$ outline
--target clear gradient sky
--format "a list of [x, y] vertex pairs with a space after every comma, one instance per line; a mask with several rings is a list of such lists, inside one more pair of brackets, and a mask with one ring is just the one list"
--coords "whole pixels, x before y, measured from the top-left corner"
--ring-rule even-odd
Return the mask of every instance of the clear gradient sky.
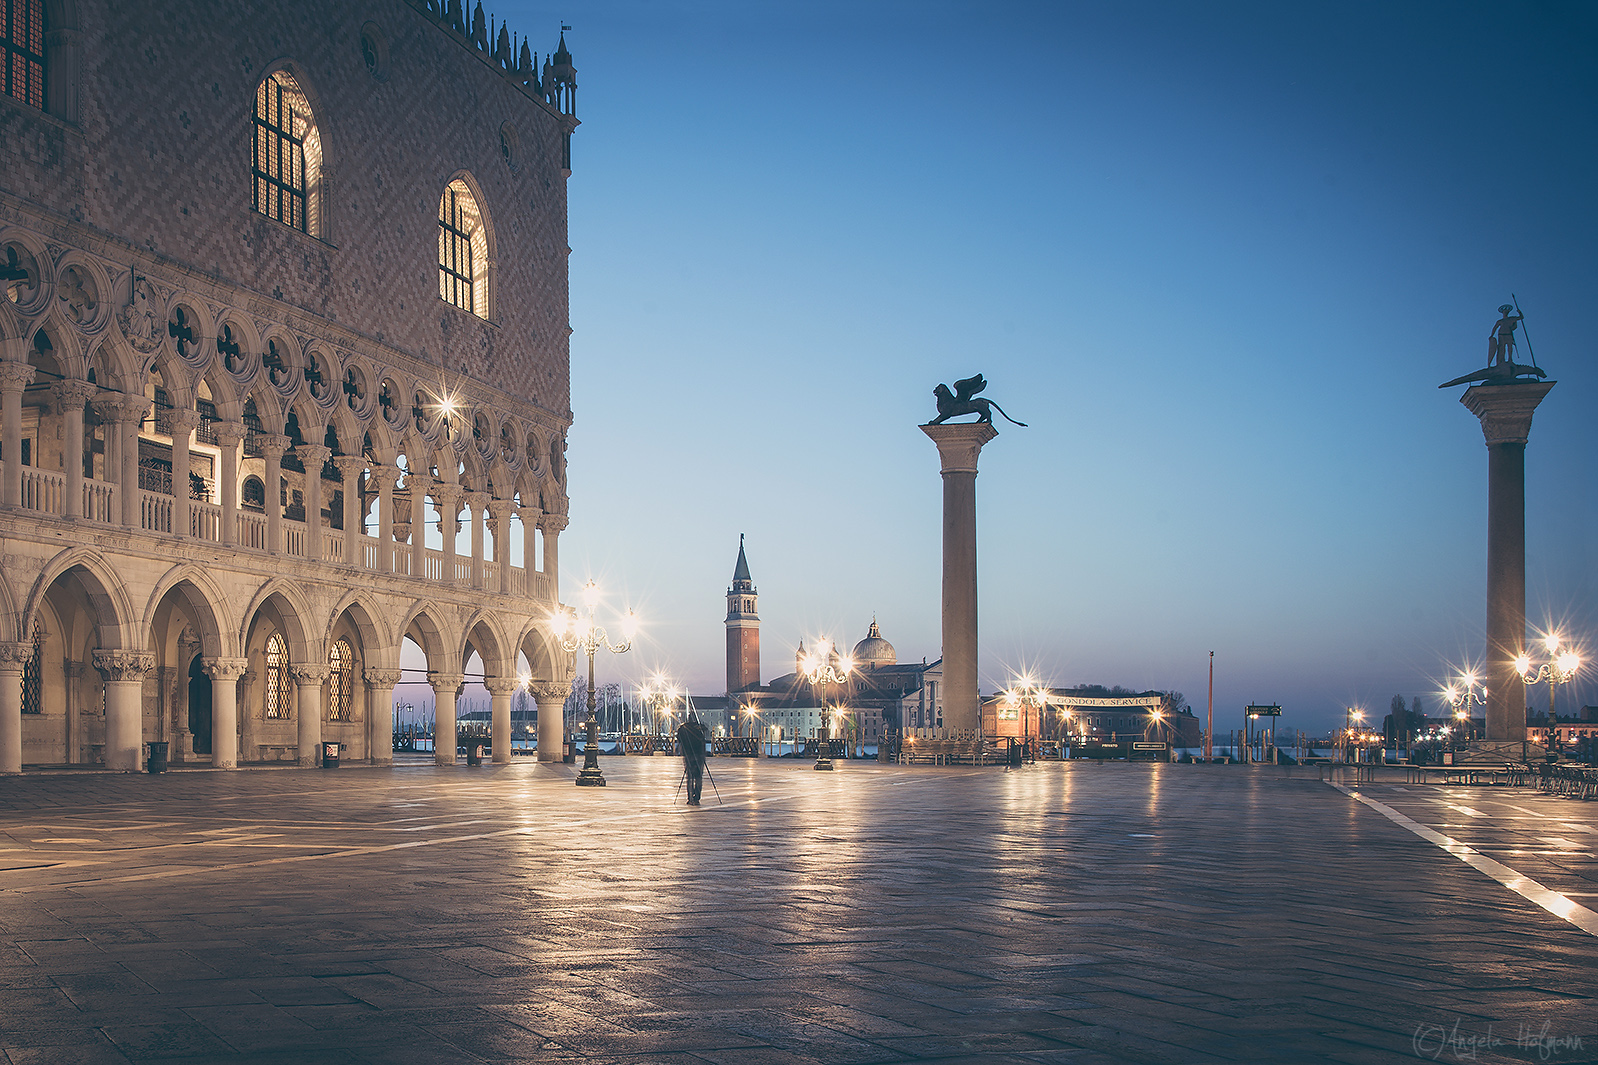
[[[1598, 252], [1598, 7], [1583, 3], [775, 3], [603, 0], [566, 6], [497, 3], [495, 12], [546, 52], [564, 20], [581, 87], [570, 194], [572, 337], [571, 525], [560, 542], [566, 598], [590, 575], [649, 622], [631, 654], [601, 663], [601, 679], [628, 683], [660, 668], [704, 695], [724, 689], [724, 597], [742, 531], [760, 597], [764, 680], [791, 670], [794, 643], [823, 633], [853, 644], [875, 614], [902, 662], [940, 655], [940, 484], [935, 449], [916, 426], [933, 416], [932, 386], [981, 371], [1015, 418], [983, 452], [978, 488], [983, 692], [1025, 667], [1049, 681], [1181, 690], [1203, 715], [1208, 651], [1215, 650], [1217, 729], [1235, 728], [1248, 701], [1282, 703], [1282, 729], [1328, 730], [1354, 705], [1385, 715], [1392, 694], [1421, 695], [1432, 713], [1449, 666], [1481, 659], [1484, 627], [1486, 451], [1477, 421], [1438, 383], [1484, 365], [1496, 307], [1518, 294], [1536, 358], [1559, 383], [1537, 413], [1528, 451], [1528, 613], [1535, 628], [1555, 620], [1598, 655], [1594, 314]], [[1598, 702], [1592, 669], [1560, 703]]]

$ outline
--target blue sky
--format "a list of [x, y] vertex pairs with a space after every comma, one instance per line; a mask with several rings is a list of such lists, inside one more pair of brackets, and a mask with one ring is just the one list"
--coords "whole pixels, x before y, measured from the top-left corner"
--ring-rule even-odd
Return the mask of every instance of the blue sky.
[[[981, 371], [1014, 418], [984, 451], [978, 484], [983, 691], [1026, 667], [1047, 681], [1180, 689], [1202, 715], [1209, 650], [1216, 651], [1216, 727], [1236, 727], [1246, 702], [1282, 703], [1284, 729], [1327, 730], [1353, 705], [1384, 713], [1392, 694], [1422, 695], [1429, 710], [1449, 669], [1483, 654], [1486, 454], [1477, 422], [1439, 382], [1482, 366], [1496, 306], [1519, 295], [1536, 359], [1560, 382], [1537, 414], [1528, 454], [1528, 612], [1535, 628], [1554, 620], [1598, 652], [1594, 586], [1594, 298], [1598, 249], [1598, 8], [1571, 4], [1346, 4], [714, 3], [620, 0], [571, 7], [500, 4], [496, 12], [546, 50], [564, 20], [581, 87], [570, 196], [572, 335], [571, 526], [561, 539], [562, 586], [569, 598], [589, 575], [648, 620], [636, 649], [601, 670], [628, 685], [658, 668], [707, 695], [723, 689], [724, 597], [742, 532], [761, 599], [764, 680], [791, 669], [793, 644], [823, 633], [853, 644], [875, 614], [903, 661], [939, 655], [941, 487], [934, 448], [916, 426], [933, 415], [932, 386]], [[1598, 701], [1590, 678], [1559, 700]]]

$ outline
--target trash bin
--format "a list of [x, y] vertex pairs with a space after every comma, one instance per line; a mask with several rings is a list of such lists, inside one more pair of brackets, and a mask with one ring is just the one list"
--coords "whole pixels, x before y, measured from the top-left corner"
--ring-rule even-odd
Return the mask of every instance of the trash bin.
[[477, 742], [469, 742], [467, 745], [467, 766], [480, 766], [482, 761], [482, 744]]
[[1024, 749], [1023, 745], [1016, 743], [1013, 739], [1009, 741], [1008, 758], [1008, 764], [1013, 767], [1020, 767], [1023, 763]]
[[147, 766], [148, 774], [160, 774], [166, 772], [168, 768], [168, 761], [169, 743], [165, 741], [153, 741], [148, 744], [150, 751]]
[[340, 755], [341, 744], [337, 742], [327, 742], [322, 744], [323, 753], [322, 768], [327, 769], [338, 768]]

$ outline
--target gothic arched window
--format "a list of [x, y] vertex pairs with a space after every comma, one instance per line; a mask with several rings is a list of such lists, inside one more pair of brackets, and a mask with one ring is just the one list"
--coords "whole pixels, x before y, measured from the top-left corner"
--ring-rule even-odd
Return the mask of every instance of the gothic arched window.
[[289, 658], [285, 644], [280, 634], [274, 632], [268, 639], [265, 650], [265, 705], [264, 716], [268, 719], [280, 719], [290, 717], [290, 693]]
[[256, 89], [254, 112], [254, 144], [252, 164], [254, 210], [308, 234], [321, 236], [321, 140], [309, 102], [297, 81], [287, 71], [279, 70], [267, 76]]
[[353, 652], [349, 642], [341, 638], [335, 642], [329, 655], [330, 676], [329, 699], [329, 721], [353, 721]]
[[0, 71], [0, 92], [40, 110], [45, 110], [45, 40], [43, 0], [0, 0], [0, 57], [5, 65]]
[[31, 643], [31, 655], [24, 665], [22, 681], [22, 714], [41, 714], [43, 709], [42, 704], [42, 657], [44, 634], [42, 626], [35, 622]]
[[246, 509], [261, 512], [265, 510], [265, 490], [264, 483], [259, 477], [249, 476], [243, 483], [241, 495], [241, 504]]
[[439, 295], [444, 301], [485, 319], [489, 317], [489, 253], [487, 228], [481, 207], [464, 180], [456, 179], [449, 184], [440, 200], [438, 241], [439, 261]]

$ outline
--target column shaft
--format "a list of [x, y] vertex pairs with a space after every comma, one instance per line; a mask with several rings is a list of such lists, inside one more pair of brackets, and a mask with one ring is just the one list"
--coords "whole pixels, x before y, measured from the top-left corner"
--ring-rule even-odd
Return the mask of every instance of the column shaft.
[[491, 695], [491, 733], [492, 761], [497, 764], [509, 764], [512, 760], [512, 732], [511, 719], [512, 699], [517, 687], [515, 681], [509, 678], [488, 678], [484, 683]]
[[1489, 445], [1487, 615], [1487, 689], [1486, 727], [1488, 739], [1518, 740], [1525, 738], [1526, 720], [1525, 683], [1513, 664], [1525, 647], [1525, 443], [1506, 442]]
[[24, 665], [31, 656], [32, 648], [31, 642], [0, 644], [0, 775], [20, 774], [22, 765], [22, 682]]
[[464, 678], [458, 674], [433, 673], [428, 676], [435, 695], [435, 721], [434, 730], [435, 764], [442, 766], [452, 766], [456, 764], [457, 735], [456, 730], [456, 707], [458, 692]]
[[571, 686], [557, 682], [534, 682], [531, 689], [537, 708], [537, 757], [539, 762], [561, 762], [564, 757], [564, 740], [563, 715], [566, 698]]
[[238, 487], [238, 448], [245, 434], [242, 423], [216, 423], [215, 430], [221, 454], [221, 467], [219, 479], [219, 498], [221, 509], [220, 543], [233, 546], [237, 539]]
[[212, 681], [212, 751], [211, 762], [214, 768], [235, 769], [238, 761], [239, 729], [237, 706], [238, 681], [246, 669], [248, 660], [228, 658], [203, 658], [202, 668]]
[[34, 375], [33, 368], [24, 362], [0, 362], [0, 457], [4, 464], [3, 486], [0, 486], [0, 502], [7, 506], [19, 506], [21, 502], [22, 464], [21, 458], [22, 400], [25, 388]]
[[297, 686], [297, 721], [298, 765], [313, 769], [321, 764], [321, 750], [323, 707], [323, 685], [331, 672], [326, 665], [293, 666], [292, 673]]
[[393, 758], [393, 691], [402, 676], [399, 670], [368, 669], [365, 674], [368, 687], [368, 749], [370, 761], [378, 765], [392, 764]]

